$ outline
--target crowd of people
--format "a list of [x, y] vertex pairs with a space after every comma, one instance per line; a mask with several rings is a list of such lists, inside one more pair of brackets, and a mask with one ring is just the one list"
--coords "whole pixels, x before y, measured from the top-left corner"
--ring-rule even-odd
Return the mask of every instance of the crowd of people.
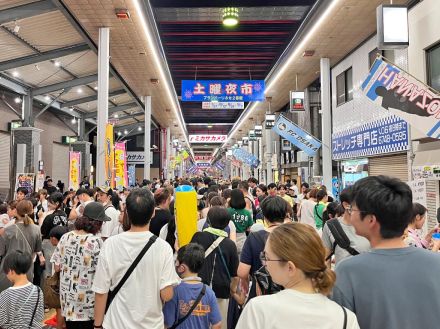
[[[30, 195], [25, 188], [18, 188], [14, 199], [0, 205], [0, 329], [42, 328], [45, 314], [50, 308], [56, 309], [56, 328], [108, 329], [135, 328], [241, 329], [248, 328], [323, 328], [366, 329], [437, 328], [436, 310], [439, 306], [436, 272], [440, 267], [440, 237], [437, 226], [421, 235], [428, 209], [417, 203], [413, 203], [411, 189], [404, 182], [385, 176], [365, 177], [342, 191], [337, 201], [324, 186], [312, 186], [292, 180], [281, 183], [260, 184], [255, 178], [226, 180], [203, 177], [145, 181], [119, 191], [103, 186], [93, 188], [85, 176], [78, 190], [65, 192], [49, 183], [47, 188]], [[180, 245], [175, 209], [187, 206], [174, 201], [175, 188], [183, 185], [192, 186], [196, 192], [198, 209], [197, 230], [189, 244]]]

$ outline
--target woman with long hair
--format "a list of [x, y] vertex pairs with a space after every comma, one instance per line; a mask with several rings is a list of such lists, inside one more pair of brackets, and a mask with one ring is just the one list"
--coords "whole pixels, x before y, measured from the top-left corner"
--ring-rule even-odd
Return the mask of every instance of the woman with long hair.
[[[42, 251], [42, 240], [39, 226], [35, 225], [33, 220], [34, 212], [34, 208], [30, 200], [20, 200], [16, 206], [16, 211], [15, 224], [5, 227], [3, 235], [0, 236], [0, 258], [2, 262], [0, 266], [0, 292], [11, 286], [11, 282], [7, 279], [6, 274], [3, 270], [3, 260], [6, 255], [15, 250], [31, 254], [34, 262], [38, 254], [38, 257], [41, 265], [44, 265], [45, 261]], [[33, 280], [33, 265], [27, 273], [28, 280], [32, 282]]]
[[231, 193], [231, 198], [230, 198], [228, 211], [235, 225], [236, 229], [236, 241], [238, 253], [240, 254], [244, 243], [246, 239], [246, 232], [250, 232], [250, 227], [254, 224], [251, 211], [246, 209], [246, 203], [243, 192], [238, 189], [233, 189]]
[[236, 327], [238, 329], [250, 328], [257, 329], [269, 328], [286, 329], [294, 328], [299, 329], [313, 329], [317, 328], [324, 329], [342, 328], [355, 329], [359, 328], [356, 317], [353, 313], [327, 298], [332, 289], [336, 278], [334, 273], [325, 263], [325, 249], [316, 231], [310, 226], [296, 222], [277, 226], [270, 234], [264, 250], [261, 254], [261, 261], [266, 267], [273, 281], [285, 289], [275, 294], [257, 297], [251, 300], [245, 307]]
[[97, 236], [101, 229], [103, 222], [112, 220], [105, 213], [103, 205], [98, 202], [91, 202], [85, 206], [82, 217], [77, 218], [74, 224], [75, 229], [72, 231], [63, 235], [56, 248], [51, 259], [55, 266], [55, 270], [60, 273], [60, 295], [62, 314], [66, 320], [66, 329], [93, 329], [95, 293], [91, 290], [94, 278], [99, 255], [103, 242], [102, 238]]

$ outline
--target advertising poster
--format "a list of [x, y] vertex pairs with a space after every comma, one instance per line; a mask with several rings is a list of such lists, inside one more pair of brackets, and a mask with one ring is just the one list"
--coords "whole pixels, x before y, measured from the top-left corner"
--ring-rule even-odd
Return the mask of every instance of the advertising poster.
[[374, 63], [366, 79], [362, 85], [362, 90], [369, 99], [387, 110], [392, 114], [398, 116], [429, 137], [436, 138], [440, 138], [440, 95], [431, 88], [396, 66], [382, 59], [378, 58]]
[[42, 173], [40, 173], [36, 175], [35, 187], [35, 191], [38, 191], [44, 187], [45, 175]]
[[114, 170], [114, 138], [113, 125], [111, 124], [107, 124], [106, 126], [105, 155], [105, 176], [106, 180], [105, 185], [110, 187], [113, 188], [115, 187]]
[[128, 168], [128, 174], [129, 186], [135, 186], [136, 182], [135, 167], [135, 165], [129, 165]]
[[115, 143], [115, 179], [116, 189], [121, 190], [125, 187], [128, 186], [127, 167], [126, 158], [126, 146], [125, 142]]
[[[27, 196], [33, 193], [34, 191], [34, 186], [35, 174], [33, 173], [17, 173], [16, 178], [15, 191], [20, 187], [25, 187], [28, 193]], [[14, 198], [15, 200], [16, 193], [16, 191], [14, 194]]]
[[70, 151], [69, 154], [69, 180], [68, 185], [70, 190], [71, 189], [78, 190], [79, 188], [81, 168], [80, 169], [81, 159], [81, 153], [79, 152]]

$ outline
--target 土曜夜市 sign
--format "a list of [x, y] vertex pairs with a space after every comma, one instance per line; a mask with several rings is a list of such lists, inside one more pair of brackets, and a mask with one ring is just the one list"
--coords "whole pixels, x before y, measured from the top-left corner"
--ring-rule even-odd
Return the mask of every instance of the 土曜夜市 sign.
[[214, 101], [221, 102], [240, 102], [261, 101], [265, 100], [264, 92], [265, 90], [265, 84], [264, 80], [182, 80], [181, 97], [181, 101], [193, 101], [210, 102]]

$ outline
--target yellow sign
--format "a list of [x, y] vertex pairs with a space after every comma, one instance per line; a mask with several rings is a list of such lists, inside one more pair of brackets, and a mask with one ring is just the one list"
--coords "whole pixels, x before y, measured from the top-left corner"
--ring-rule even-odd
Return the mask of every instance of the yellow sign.
[[69, 162], [69, 188], [71, 188], [75, 190], [79, 189], [80, 177], [80, 172], [81, 154], [80, 152], [76, 152], [70, 151], [69, 154], [70, 161]]
[[108, 187], [115, 188], [114, 162], [114, 139], [113, 124], [106, 124], [105, 151], [105, 185], [110, 186]]

